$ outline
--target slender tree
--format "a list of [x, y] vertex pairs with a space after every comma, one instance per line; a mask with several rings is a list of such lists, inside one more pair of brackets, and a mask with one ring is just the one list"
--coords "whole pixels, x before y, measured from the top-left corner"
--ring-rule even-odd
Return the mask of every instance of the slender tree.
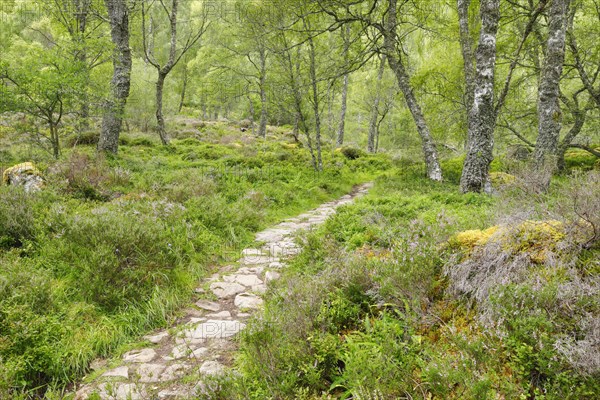
[[493, 138], [496, 122], [496, 116], [494, 104], [494, 82], [496, 62], [496, 36], [500, 17], [499, 0], [481, 0], [480, 5], [480, 12], [481, 26], [479, 42], [476, 52], [476, 75], [475, 73], [473, 104], [469, 114], [468, 139], [468, 149], [462, 173], [460, 185], [462, 192], [480, 192], [489, 189], [489, 181], [488, 177], [490, 164], [493, 158]]
[[169, 145], [169, 138], [165, 126], [165, 122], [163, 114], [163, 91], [165, 81], [168, 75], [178, 63], [185, 54], [197, 43], [206, 31], [206, 18], [200, 18], [200, 27], [194, 32], [190, 32], [180, 50], [178, 50], [178, 22], [179, 0], [171, 0], [171, 8], [167, 7], [166, 0], [158, 0], [162, 10], [165, 14], [169, 22], [169, 33], [170, 39], [168, 57], [167, 61], [163, 65], [158, 61], [153, 48], [147, 45], [146, 16], [149, 7], [143, 1], [141, 6], [142, 16], [142, 37], [145, 59], [157, 70], [156, 93], [156, 115], [158, 131], [161, 141], [165, 145]]
[[457, 6], [459, 21], [459, 38], [463, 60], [463, 70], [465, 79], [464, 104], [468, 121], [473, 104], [475, 88], [475, 81], [476, 73], [474, 65], [474, 57], [473, 46], [469, 23], [469, 8], [471, 4], [471, 0], [457, 0]]
[[376, 152], [377, 146], [376, 142], [378, 137], [379, 117], [380, 111], [381, 91], [382, 81], [386, 60], [385, 54], [382, 54], [380, 60], [376, 84], [374, 101], [372, 106], [371, 115], [369, 126], [368, 141], [368, 147], [367, 149], [370, 154]]
[[421, 138], [422, 145], [428, 177], [432, 180], [438, 181], [442, 181], [442, 171], [439, 162], [438, 152], [434, 141], [410, 82], [410, 78], [403, 61], [401, 49], [398, 49], [397, 24], [397, 0], [389, 0], [387, 13], [387, 17], [382, 27], [382, 32], [384, 39], [383, 47], [390, 67], [397, 79], [399, 87], [404, 96], [407, 106], [410, 111], [416, 125], [419, 134]]
[[553, 168], [556, 161], [561, 125], [561, 110], [559, 101], [560, 83], [565, 55], [565, 43], [569, 0], [552, 0], [549, 12], [549, 18], [548, 35], [545, 58], [540, 77], [540, 83], [538, 91], [538, 136], [535, 151], [535, 158], [538, 168], [547, 166]]
[[110, 25], [112, 41], [114, 45], [113, 66], [113, 76], [111, 82], [111, 97], [106, 101], [101, 133], [98, 144], [98, 150], [104, 152], [117, 153], [118, 149], [119, 136], [121, 131], [124, 113], [127, 100], [130, 90], [130, 77], [132, 64], [131, 51], [129, 44], [129, 10], [125, 0], [105, 0], [105, 4], [107, 9]]
[[[341, 98], [341, 103], [340, 120], [336, 140], [336, 144], [338, 147], [343, 145], [344, 141], [345, 127], [345, 123], [347, 108], [347, 97], [349, 81], [349, 73], [345, 73], [343, 79]], [[343, 42], [344, 42], [344, 48], [343, 53], [344, 61], [348, 64], [348, 59], [350, 44], [349, 33], [350, 35], [350, 25], [345, 26], [347, 27], [341, 29]]]

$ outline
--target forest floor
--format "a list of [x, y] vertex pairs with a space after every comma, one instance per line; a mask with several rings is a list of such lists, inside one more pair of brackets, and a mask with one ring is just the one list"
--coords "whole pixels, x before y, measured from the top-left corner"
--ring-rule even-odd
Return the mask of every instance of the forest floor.
[[[539, 190], [527, 164], [499, 156], [492, 164], [493, 195], [458, 193], [463, 157], [443, 158], [444, 183], [426, 180], [424, 165], [414, 155], [367, 154], [354, 146], [339, 149], [324, 145], [324, 172], [313, 171], [308, 150], [288, 136], [289, 127], [269, 127], [267, 138], [257, 138], [233, 122], [204, 122], [188, 117], [172, 121], [173, 143], [167, 147], [145, 132], [124, 133], [117, 157], [99, 157], [94, 150], [96, 135], [68, 137], [63, 155], [57, 160], [10, 141], [11, 135], [0, 137], [0, 165], [34, 161], [44, 176], [45, 188], [34, 195], [2, 185], [0, 194], [0, 398], [57, 400], [77, 397], [124, 398], [185, 397], [196, 390], [199, 398], [215, 400], [315, 399], [597, 399], [600, 394], [599, 298], [600, 250], [592, 239], [593, 226], [600, 226], [600, 180], [595, 159], [580, 152], [569, 152], [566, 172], [554, 178], [549, 191]], [[364, 181], [374, 184], [363, 197]]]
[[129, 351], [116, 361], [101, 360], [95, 363], [98, 369], [78, 391], [74, 399], [87, 399], [92, 398], [125, 400], [148, 399], [188, 399], [203, 391], [205, 376], [222, 374], [227, 366], [231, 366], [236, 346], [236, 335], [246, 327], [246, 321], [263, 303], [262, 294], [266, 292], [268, 284], [280, 276], [280, 270], [286, 266], [286, 260], [300, 252], [300, 246], [294, 242], [295, 235], [301, 231], [309, 231], [321, 224], [340, 206], [344, 205], [365, 194], [371, 184], [362, 184], [355, 187], [352, 192], [256, 234], [255, 239], [260, 247], [243, 249], [240, 260], [224, 267], [210, 277], [204, 280], [196, 290], [198, 297], [196, 302], [186, 309], [173, 326], [143, 337], [148, 345]]

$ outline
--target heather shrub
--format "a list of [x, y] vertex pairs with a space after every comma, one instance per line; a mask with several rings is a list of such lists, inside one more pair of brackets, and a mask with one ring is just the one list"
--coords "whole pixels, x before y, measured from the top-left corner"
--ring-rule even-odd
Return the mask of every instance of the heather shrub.
[[84, 153], [73, 152], [65, 163], [59, 163], [52, 169], [56, 178], [60, 180], [63, 185], [63, 189], [74, 197], [90, 200], [106, 201], [110, 199], [112, 195], [111, 185], [127, 185], [129, 181], [129, 172], [121, 168], [111, 168], [103, 157], [97, 155], [95, 158]]
[[5, 248], [17, 246], [22, 246], [25, 242], [34, 238], [35, 232], [35, 216], [33, 194], [27, 194], [21, 187], [5, 186], [0, 186], [0, 248]]

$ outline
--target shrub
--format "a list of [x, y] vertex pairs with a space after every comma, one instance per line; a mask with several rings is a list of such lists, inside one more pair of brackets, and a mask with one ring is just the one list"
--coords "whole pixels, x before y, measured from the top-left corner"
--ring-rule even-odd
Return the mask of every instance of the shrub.
[[90, 200], [94, 200], [105, 201], [110, 199], [112, 194], [110, 190], [110, 185], [124, 185], [128, 183], [129, 179], [129, 173], [125, 170], [121, 168], [111, 169], [102, 157], [93, 158], [86, 154], [82, 153], [72, 153], [66, 162], [57, 164], [54, 168], [55, 175], [66, 179], [66, 191], [75, 197]]
[[79, 284], [75, 286], [84, 300], [98, 305], [107, 310], [112, 311], [129, 303], [145, 302], [156, 286], [166, 285], [170, 287], [177, 286], [178, 275], [177, 270], [188, 258], [190, 253], [187, 232], [179, 232], [176, 238], [174, 231], [182, 229], [181, 225], [173, 226], [170, 213], [180, 213], [175, 205], [164, 203], [155, 203], [150, 205], [155, 209], [133, 210], [127, 212], [102, 208], [95, 209], [91, 214], [65, 216], [60, 208], [54, 209], [50, 222], [53, 230], [51, 234], [52, 242], [47, 244], [44, 250], [55, 264], [53, 267], [59, 276], [68, 277]]
[[362, 150], [357, 148], [351, 147], [341, 147], [340, 151], [347, 159], [352, 160], [365, 156], [367, 154]]
[[33, 195], [27, 193], [20, 187], [8, 186], [4, 186], [0, 188], [0, 247], [4, 248], [23, 245], [28, 240], [33, 239], [35, 232], [35, 219], [33, 207]]

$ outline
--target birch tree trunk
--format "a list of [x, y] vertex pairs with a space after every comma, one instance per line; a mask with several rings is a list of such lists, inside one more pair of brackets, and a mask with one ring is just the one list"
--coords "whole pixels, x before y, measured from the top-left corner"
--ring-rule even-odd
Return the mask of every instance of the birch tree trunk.
[[561, 125], [561, 110], [559, 102], [559, 88], [565, 54], [565, 42], [567, 22], [567, 15], [569, 0], [552, 0], [549, 12], [549, 22], [546, 55], [540, 78], [538, 93], [538, 136], [534, 155], [537, 168], [555, 168]]
[[479, 42], [476, 52], [476, 72], [474, 88], [473, 105], [470, 111], [468, 134], [468, 148], [460, 183], [461, 192], [479, 192], [492, 190], [489, 181], [489, 167], [493, 157], [494, 133], [496, 122], [496, 116], [494, 102], [494, 86], [496, 51], [496, 36], [500, 17], [499, 0], [482, 0], [480, 4], [480, 10], [481, 26]]
[[375, 153], [377, 148], [376, 143], [376, 139], [378, 135], [379, 104], [381, 100], [381, 83], [383, 76], [386, 59], [385, 53], [381, 59], [377, 77], [376, 92], [372, 112], [369, 126], [368, 141], [368, 153]]
[[344, 141], [345, 125], [345, 120], [347, 108], [347, 96], [349, 80], [349, 74], [345, 74], [343, 84], [341, 96], [341, 104], [340, 121], [337, 134], [336, 142], [336, 146], [338, 147], [342, 146]]
[[396, 49], [397, 34], [396, 33], [396, 22], [397, 0], [389, 0], [388, 16], [383, 30], [384, 38], [384, 47], [387, 54], [388, 63], [395, 75], [397, 79], [399, 87], [402, 92], [415, 123], [422, 142], [422, 147], [429, 179], [436, 181], [442, 181], [442, 172], [439, 162], [437, 150], [429, 129], [422, 112], [421, 108], [411, 87], [409, 76], [406, 70], [399, 53]]
[[165, 79], [167, 74], [164, 74], [159, 71], [157, 80], [156, 85], [156, 111], [157, 127], [160, 139], [163, 145], [169, 145], [169, 139], [166, 130], [164, 118], [163, 113], [163, 92]]
[[[336, 142], [336, 146], [339, 147], [343, 145], [344, 140], [345, 126], [345, 122], [347, 107], [347, 97], [349, 81], [349, 75], [347, 72], [344, 76], [341, 98], [341, 104], [340, 121], [337, 134]], [[348, 37], [350, 32], [350, 26], [346, 26], [345, 33], [343, 29], [342, 31], [344, 43], [344, 59], [347, 63], [348, 60], [349, 46], [349, 41]]]
[[473, 62], [474, 56], [472, 46], [472, 42], [469, 25], [469, 8], [472, 0], [457, 0], [457, 6], [459, 21], [459, 38], [463, 59], [463, 68], [465, 79], [465, 87], [464, 104], [467, 116], [467, 127], [470, 113], [473, 105], [475, 86], [475, 71]]
[[187, 87], [188, 81], [188, 74], [187, 57], [184, 61], [183, 69], [184, 67], [183, 73], [182, 92], [181, 90], [180, 102], [178, 108], [178, 113], [181, 113], [182, 110], [184, 105]]
[[178, 30], [178, 14], [179, 0], [172, 0], [170, 11], [166, 6], [163, 0], [159, 1], [169, 21], [169, 32], [170, 36], [168, 60], [163, 66], [157, 61], [154, 53], [153, 46], [149, 46], [147, 38], [146, 25], [146, 5], [142, 2], [141, 8], [142, 38], [145, 59], [157, 70], [158, 76], [156, 84], [156, 115], [158, 131], [162, 144], [169, 145], [169, 138], [166, 130], [163, 112], [163, 94], [164, 82], [169, 74], [185, 54], [189, 51], [205, 32], [205, 20], [202, 20], [202, 24], [198, 31], [188, 37], [184, 45], [178, 54], [177, 44]]
[[111, 81], [111, 96], [106, 102], [101, 131], [98, 146], [98, 151], [117, 153], [119, 137], [122, 127], [123, 118], [127, 99], [129, 95], [130, 87], [130, 78], [132, 62], [129, 44], [129, 17], [128, 10], [125, 0], [105, 0], [105, 2], [109, 17], [112, 41], [115, 47], [115, 53], [113, 57], [113, 77]]
[[311, 82], [313, 99], [313, 109], [315, 121], [315, 142], [317, 153], [317, 163], [316, 167], [318, 171], [323, 171], [321, 142], [321, 128], [320, 107], [316, 69], [316, 58], [314, 42], [310, 35], [308, 41], [309, 47], [310, 69]]
[[259, 85], [261, 104], [261, 113], [260, 118], [258, 135], [263, 138], [266, 137], [266, 130], [268, 115], [267, 105], [266, 82], [266, 52], [264, 48], [261, 48], [259, 52], [260, 60]]

